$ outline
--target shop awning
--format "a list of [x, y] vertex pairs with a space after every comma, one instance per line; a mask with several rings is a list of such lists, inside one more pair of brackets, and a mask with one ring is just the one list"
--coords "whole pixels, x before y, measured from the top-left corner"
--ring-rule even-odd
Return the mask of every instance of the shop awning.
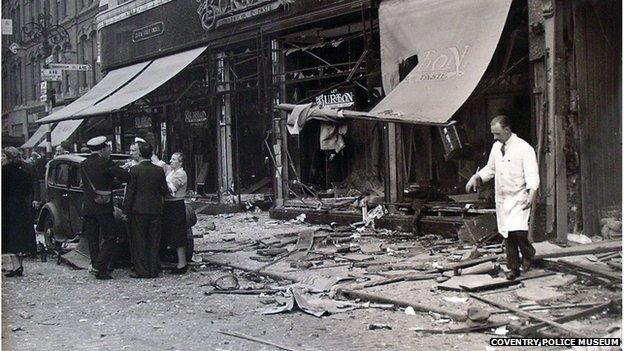
[[66, 140], [76, 131], [79, 126], [83, 123], [84, 119], [78, 119], [76, 120], [65, 120], [58, 123], [54, 128], [51, 133], [51, 141], [52, 147], [56, 147]]
[[[512, 0], [386, 0], [381, 2], [379, 12], [383, 88], [387, 95], [369, 114], [380, 117], [414, 123], [445, 124], [467, 99], [476, 87], [488, 66], [499, 41]], [[416, 54], [418, 64], [399, 84], [399, 65]]]
[[73, 118], [72, 117], [77, 113], [87, 108], [92, 106], [98, 102], [111, 94], [132, 79], [138, 74], [148, 65], [150, 61], [148, 61], [110, 71], [105, 77], [81, 97], [65, 107], [37, 121], [39, 123], [51, 123]]
[[155, 60], [138, 76], [129, 83], [106, 99], [89, 108], [77, 113], [76, 116], [85, 116], [94, 115], [112, 112], [120, 109], [127, 105], [136, 101], [154, 90], [166, 82], [173, 77], [187, 66], [201, 54], [206, 48], [206, 46], [199, 48], [160, 58]]
[[21, 147], [22, 148], [32, 148], [36, 146], [45, 136], [48, 126], [42, 125], [40, 125], [38, 129], [35, 132]]

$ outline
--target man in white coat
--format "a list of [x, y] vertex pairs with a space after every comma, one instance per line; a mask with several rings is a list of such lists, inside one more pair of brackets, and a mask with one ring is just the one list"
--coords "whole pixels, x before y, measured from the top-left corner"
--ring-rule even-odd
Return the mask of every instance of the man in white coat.
[[530, 269], [535, 250], [528, 239], [529, 218], [531, 206], [535, 198], [539, 183], [539, 175], [535, 151], [532, 146], [511, 131], [509, 117], [501, 115], [494, 118], [491, 122], [491, 132], [495, 140], [486, 166], [471, 177], [466, 186], [467, 193], [477, 189], [481, 182], [486, 182], [495, 177], [495, 196], [498, 231], [505, 239], [507, 266], [510, 270], [505, 277], [510, 280], [516, 279], [520, 274], [520, 264], [519, 249], [522, 255], [522, 267], [525, 272]]

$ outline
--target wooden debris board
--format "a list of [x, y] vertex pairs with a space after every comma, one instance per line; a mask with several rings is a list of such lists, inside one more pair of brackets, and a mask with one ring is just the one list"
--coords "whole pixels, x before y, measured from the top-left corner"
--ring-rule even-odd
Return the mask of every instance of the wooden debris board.
[[[565, 323], [577, 319], [585, 318], [603, 311], [614, 305], [614, 301], [612, 301], [593, 307], [559, 318], [553, 320], [553, 322], [560, 323]], [[536, 332], [540, 329], [548, 326], [548, 324], [544, 322], [541, 322], [536, 324], [525, 327], [517, 330], [517, 335], [528, 336]]]
[[607, 265], [603, 263], [597, 264], [583, 263], [565, 259], [560, 259], [562, 260], [558, 260], [558, 263], [576, 270], [579, 270], [599, 276], [607, 279], [622, 282], [622, 273], [613, 271], [609, 269]]
[[582, 255], [591, 254], [596, 255], [594, 254], [609, 252], [622, 252], [622, 240], [615, 240], [613, 241], [605, 241], [569, 247], [562, 247], [546, 242], [542, 242], [534, 244], [536, 251], [535, 259], [540, 259]]
[[[493, 278], [488, 274], [473, 274], [475, 275], [455, 276], [445, 282], [438, 284], [438, 289], [444, 290], [457, 291], [462, 291], [466, 290], [461, 286], [466, 286], [472, 288], [482, 286], [491, 285], [495, 283], [499, 283], [508, 282], [505, 278]], [[507, 285], [514, 285], [512, 283]]]
[[473, 244], [486, 241], [492, 238], [498, 234], [496, 216], [491, 214], [487, 214], [463, 220], [463, 224], [458, 231], [458, 236], [461, 241]]
[[486, 281], [481, 284], [475, 281], [471, 282], [470, 281], [466, 284], [460, 284], [460, 286], [463, 290], [472, 292], [476, 291], [480, 291], [494, 289], [518, 284], [522, 281], [530, 279], [539, 278], [547, 276], [555, 275], [555, 272], [535, 271], [531, 271], [527, 276], [516, 279], [511, 281], [504, 278], [492, 278], [492, 280], [488, 282]]

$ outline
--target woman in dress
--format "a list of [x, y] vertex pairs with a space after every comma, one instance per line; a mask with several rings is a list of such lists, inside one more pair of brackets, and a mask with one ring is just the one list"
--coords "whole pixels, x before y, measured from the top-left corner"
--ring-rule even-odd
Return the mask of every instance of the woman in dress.
[[36, 241], [29, 201], [33, 188], [30, 174], [25, 170], [20, 151], [14, 147], [8, 147], [3, 150], [2, 177], [2, 249], [2, 254], [11, 254], [13, 269], [4, 276], [8, 277], [23, 276], [23, 256], [36, 252]]
[[188, 268], [186, 256], [187, 236], [186, 210], [184, 200], [187, 188], [187, 175], [182, 167], [184, 158], [182, 153], [176, 152], [171, 157], [169, 166], [165, 168], [167, 184], [170, 190], [172, 195], [165, 198], [163, 214], [162, 231], [164, 244], [171, 247], [175, 247], [178, 261], [175, 269], [170, 272], [173, 274], [183, 274], [187, 272]]

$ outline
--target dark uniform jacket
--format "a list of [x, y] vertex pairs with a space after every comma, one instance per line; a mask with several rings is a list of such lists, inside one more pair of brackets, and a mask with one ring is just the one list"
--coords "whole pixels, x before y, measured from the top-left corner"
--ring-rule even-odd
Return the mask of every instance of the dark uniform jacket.
[[98, 154], [91, 154], [80, 164], [80, 171], [82, 182], [82, 188], [84, 192], [82, 207], [82, 215], [93, 215], [109, 213], [113, 213], [113, 205], [112, 201], [106, 204], [99, 204], [95, 203], [95, 193], [88, 180], [86, 174], [96, 190], [103, 191], [112, 191], [115, 178], [123, 183], [129, 180], [129, 173], [115, 164], [112, 160], [104, 158]]
[[154, 165], [150, 160], [145, 160], [130, 168], [130, 179], [127, 187], [123, 207], [124, 214], [141, 214], [158, 215], [162, 214], [164, 198], [169, 192], [164, 171], [161, 167]]

